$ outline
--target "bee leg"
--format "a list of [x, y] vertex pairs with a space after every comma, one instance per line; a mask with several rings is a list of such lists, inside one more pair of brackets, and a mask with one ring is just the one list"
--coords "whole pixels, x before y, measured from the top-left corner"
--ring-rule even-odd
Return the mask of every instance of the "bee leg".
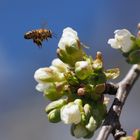
[[37, 43], [37, 46], [41, 48], [42, 47], [42, 43], [41, 40], [37, 39], [34, 39], [33, 41], [36, 45]]

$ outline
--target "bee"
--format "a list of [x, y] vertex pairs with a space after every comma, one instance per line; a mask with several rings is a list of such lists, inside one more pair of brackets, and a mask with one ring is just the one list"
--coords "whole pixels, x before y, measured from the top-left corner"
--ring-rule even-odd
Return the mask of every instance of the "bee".
[[25, 32], [24, 38], [27, 39], [32, 39], [35, 44], [39, 47], [42, 47], [42, 43], [44, 40], [48, 40], [48, 38], [52, 38], [53, 35], [51, 30], [45, 29], [38, 29], [30, 31], [26, 33]]

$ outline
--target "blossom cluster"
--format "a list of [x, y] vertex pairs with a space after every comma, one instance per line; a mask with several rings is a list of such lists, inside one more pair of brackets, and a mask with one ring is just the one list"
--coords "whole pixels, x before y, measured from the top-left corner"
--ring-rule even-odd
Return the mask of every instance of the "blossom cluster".
[[119, 69], [117, 68], [113, 69], [105, 70], [103, 66], [103, 60], [101, 52], [97, 52], [95, 59], [85, 53], [83, 49], [83, 45], [81, 44], [80, 40], [76, 31], [69, 27], [68, 27], [63, 30], [63, 33], [58, 45], [57, 53], [58, 57], [53, 60], [51, 66], [43, 68], [40, 68], [35, 72], [34, 77], [38, 83], [36, 87], [37, 91], [43, 92], [43, 96], [47, 97], [52, 103], [48, 104], [45, 110], [48, 116], [49, 122], [56, 123], [62, 121], [66, 124], [71, 124], [71, 134], [78, 138], [88, 138], [92, 137], [95, 131], [101, 124], [106, 114], [106, 103], [104, 95], [105, 87], [107, 80], [114, 79], [119, 75]]

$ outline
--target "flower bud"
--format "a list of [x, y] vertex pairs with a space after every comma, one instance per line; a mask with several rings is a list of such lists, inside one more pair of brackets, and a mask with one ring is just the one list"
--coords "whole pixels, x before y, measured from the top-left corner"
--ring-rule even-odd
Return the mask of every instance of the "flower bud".
[[138, 30], [140, 30], [140, 24], [139, 22], [137, 26]]
[[44, 96], [53, 101], [59, 99], [65, 94], [64, 90], [65, 86], [65, 83], [61, 82], [63, 83], [59, 82], [61, 83], [56, 83], [52, 84], [52, 82], [49, 87], [44, 90]]
[[140, 29], [137, 33], [137, 37], [140, 38]]
[[86, 79], [91, 73], [92, 75], [93, 69], [92, 71], [92, 67], [90, 63], [86, 61], [78, 61], [77, 63], [76, 61], [75, 68], [75, 72], [77, 77], [82, 80]]
[[108, 44], [110, 44], [112, 48], [118, 49], [122, 50], [122, 52], [126, 53], [130, 51], [132, 48], [133, 42], [131, 38], [134, 36], [128, 31], [129, 30], [123, 29], [121, 30], [117, 30], [113, 33], [115, 33], [115, 35], [114, 39], [110, 39], [108, 40]]
[[85, 104], [84, 107], [81, 108], [81, 122], [79, 122], [83, 125], [86, 125], [89, 121], [90, 116], [91, 118], [92, 113], [91, 106], [89, 104]]
[[140, 140], [140, 129], [136, 129], [133, 133], [133, 137], [134, 136], [136, 140]]
[[79, 105], [76, 104], [71, 102], [72, 103], [70, 103], [66, 105], [61, 108], [61, 120], [66, 124], [73, 124], [71, 123], [78, 124], [81, 120], [81, 114]]
[[57, 58], [52, 61], [52, 66], [53, 66], [60, 72], [64, 72], [64, 73], [68, 71], [68, 66], [62, 62], [59, 58]]
[[101, 60], [97, 59], [93, 61], [93, 69], [96, 70], [101, 70], [103, 68], [103, 64]]
[[80, 47], [78, 45], [80, 44], [77, 44], [77, 40], [78, 42], [79, 40], [77, 32], [72, 29], [73, 28], [68, 27], [64, 29], [63, 32], [62, 36], [58, 44], [58, 47], [63, 50], [67, 49], [66, 48], [66, 46], [71, 46], [75, 45], [76, 48], [74, 49], [78, 49]]
[[105, 84], [104, 83], [102, 84], [97, 84], [95, 87], [95, 93], [98, 94], [102, 94], [105, 90]]
[[95, 131], [97, 127], [97, 125], [96, 121], [93, 117], [92, 115], [89, 120], [89, 122], [85, 127], [91, 132]]
[[73, 102], [79, 106], [83, 106], [81, 105], [83, 104], [81, 99], [77, 99]]
[[64, 29], [63, 32], [62, 37], [72, 37], [78, 40], [78, 35], [76, 31], [69, 27], [68, 27]]
[[88, 120], [87, 117], [84, 112], [81, 112], [81, 122], [79, 122], [83, 125], [85, 125], [86, 124]]
[[78, 96], [84, 96], [86, 93], [86, 91], [84, 87], [82, 88], [78, 88], [77, 92]]
[[61, 121], [60, 116], [60, 109], [56, 109], [52, 110], [51, 112], [49, 112], [48, 116], [48, 120], [53, 123], [56, 123]]
[[94, 70], [102, 70], [103, 66], [102, 53], [101, 52], [97, 52], [96, 57], [97, 58], [93, 61], [93, 65], [92, 65]]
[[52, 85], [52, 83], [39, 83], [38, 85], [37, 83], [36, 90], [38, 90], [40, 92], [45, 92], [43, 91], [51, 87]]
[[77, 35], [77, 32], [72, 29], [73, 28], [68, 27], [64, 29], [63, 32], [63, 33], [58, 45], [59, 49], [57, 51], [58, 56], [63, 62], [68, 64], [72, 66], [74, 66], [75, 62], [79, 60], [82, 60], [83, 56], [83, 51], [80, 45], [80, 43], [79, 39]]
[[59, 99], [61, 100], [54, 101], [47, 105], [46, 109], [45, 110], [46, 113], [48, 113], [53, 110], [55, 109], [59, 109], [66, 104], [66, 100], [64, 99]]
[[76, 137], [77, 138], [82, 138], [88, 135], [89, 131], [88, 133], [88, 130], [81, 124], [74, 125], [74, 123], [71, 128], [71, 131], [72, 135]]
[[87, 118], [89, 119], [90, 115], [91, 117], [92, 112], [92, 108], [89, 104], [85, 104], [84, 107], [84, 111]]
[[59, 73], [54, 70], [50, 68], [46, 68], [48, 67], [44, 68], [41, 68], [36, 71], [34, 75], [34, 77], [36, 81], [41, 83], [52, 82], [57, 82], [65, 80], [64, 79], [64, 78], [63, 74]]

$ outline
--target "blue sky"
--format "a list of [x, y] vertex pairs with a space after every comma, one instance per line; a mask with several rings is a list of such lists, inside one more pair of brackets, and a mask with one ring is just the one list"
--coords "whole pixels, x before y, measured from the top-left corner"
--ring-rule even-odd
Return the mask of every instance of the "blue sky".
[[[3, 140], [20, 140], [24, 139], [33, 140], [38, 140], [35, 137], [27, 135], [26, 128], [29, 127], [31, 132], [32, 126], [38, 127], [28, 118], [29, 116], [23, 117], [21, 110], [23, 108], [24, 114], [28, 114], [30, 112], [30, 117], [36, 118], [37, 126], [41, 120], [43, 125], [47, 121], [47, 126], [42, 127], [49, 132], [50, 130], [48, 126], [55, 131], [49, 123], [43, 113], [46, 103], [41, 94], [37, 94], [35, 87], [36, 83], [33, 78], [35, 70], [40, 67], [49, 66], [53, 58], [55, 58], [57, 45], [63, 29], [68, 26], [72, 27], [77, 31], [82, 42], [91, 47], [90, 50], [86, 50], [88, 54], [94, 56], [98, 50], [103, 52], [106, 65], [110, 68], [120, 66], [122, 71], [122, 77], [127, 71], [128, 65], [124, 62], [119, 52], [110, 48], [107, 43], [108, 38], [112, 37], [115, 29], [126, 28], [130, 30], [135, 35], [137, 31], [136, 27], [140, 19], [139, 9], [140, 1], [138, 0], [89, 0], [25, 0], [0, 0], [0, 111], [1, 113], [0, 122], [5, 122], [4, 127], [0, 126], [1, 131], [0, 138], [2, 136]], [[35, 44], [31, 41], [25, 40], [23, 37], [26, 32], [33, 29], [41, 28], [46, 21], [47, 23], [47, 27], [57, 34], [57, 38], [53, 38], [48, 41], [43, 43], [43, 48], [41, 49], [37, 48]], [[35, 134], [38, 130], [38, 139], [44, 140], [46, 138], [46, 131], [42, 134], [37, 127], [37, 129], [30, 133]], [[9, 117], [15, 118], [14, 122], [19, 125], [15, 125], [15, 131], [10, 129], [12, 126], [12, 122]], [[53, 137], [51, 133], [47, 135], [51, 137], [46, 140], [51, 140], [57, 138], [57, 134]], [[24, 127], [24, 122], [20, 123], [21, 116], [28, 122]], [[20, 130], [21, 135], [16, 135], [17, 130]], [[68, 129], [65, 134], [69, 134]], [[33, 113], [29, 111], [33, 109]], [[71, 139], [70, 134], [68, 139]], [[36, 114], [38, 117], [33, 116]], [[8, 135], [5, 134], [9, 131]], [[64, 131], [63, 125], [62, 128]]]

